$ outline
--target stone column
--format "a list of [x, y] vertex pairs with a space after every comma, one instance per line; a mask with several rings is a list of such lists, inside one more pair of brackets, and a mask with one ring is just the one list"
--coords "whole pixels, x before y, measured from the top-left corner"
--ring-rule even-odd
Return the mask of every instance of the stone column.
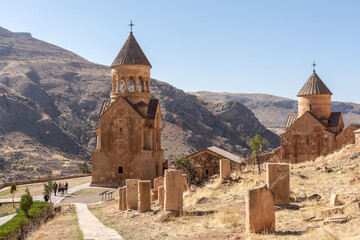
[[120, 187], [118, 188], [119, 202], [119, 210], [122, 210], [122, 187]]
[[122, 210], [125, 211], [127, 210], [126, 195], [126, 186], [125, 186], [123, 187], [122, 188]]
[[248, 189], [245, 198], [245, 203], [246, 225], [246, 233], [257, 232], [255, 233], [262, 232], [271, 232], [275, 231], [275, 214], [273, 196], [270, 190], [265, 186], [256, 188]]
[[277, 205], [286, 205], [290, 203], [290, 181], [289, 168], [289, 164], [281, 163], [267, 163], [266, 168], [266, 177], [267, 185], [270, 190], [273, 194], [274, 198], [274, 204]]
[[151, 210], [151, 181], [149, 180], [138, 181], [138, 209], [139, 213], [142, 213]]
[[165, 191], [164, 206], [164, 210], [167, 211], [182, 211], [183, 203], [183, 179], [182, 175], [180, 171], [173, 170], [169, 170], [165, 172], [165, 178], [164, 185]]
[[228, 179], [230, 176], [231, 171], [230, 160], [226, 159], [221, 159], [220, 162], [220, 179]]
[[183, 191], [186, 191], [187, 189], [187, 174], [182, 174], [183, 182]]
[[138, 207], [138, 183], [139, 179], [126, 179], [126, 199], [127, 209], [137, 209]]
[[164, 206], [164, 199], [165, 191], [164, 186], [160, 186], [158, 189], [158, 205], [160, 206]]

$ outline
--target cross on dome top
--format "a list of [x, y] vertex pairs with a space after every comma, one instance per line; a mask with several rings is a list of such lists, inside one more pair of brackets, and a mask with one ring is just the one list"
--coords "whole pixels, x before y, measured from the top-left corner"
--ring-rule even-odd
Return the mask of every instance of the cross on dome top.
[[315, 72], [315, 67], [317, 64], [316, 65], [315, 60], [312, 65], [313, 67], [313, 72]]
[[135, 24], [132, 23], [132, 19], [130, 24], [129, 24], [131, 32], [132, 32], [132, 28]]

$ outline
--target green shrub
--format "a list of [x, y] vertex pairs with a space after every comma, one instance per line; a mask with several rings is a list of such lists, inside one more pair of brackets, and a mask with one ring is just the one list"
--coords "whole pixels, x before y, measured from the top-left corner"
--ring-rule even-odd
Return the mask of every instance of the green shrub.
[[26, 191], [27, 193], [22, 195], [21, 197], [20, 204], [20, 208], [25, 214], [28, 218], [30, 217], [28, 212], [29, 212], [30, 209], [32, 204], [33, 204], [33, 200], [32, 197], [29, 192], [27, 188]]
[[86, 163], [85, 160], [83, 164], [80, 168], [79, 167], [80, 173], [85, 174], [89, 174], [91, 173], [91, 169], [90, 168]]
[[187, 178], [188, 182], [187, 184], [191, 185], [192, 184], [196, 184], [197, 166], [188, 158], [182, 156], [178, 156], [173, 159], [173, 161], [176, 170], [180, 170], [182, 173], [187, 174]]
[[0, 240], [7, 239], [23, 239], [26, 234], [29, 230], [33, 230], [35, 226], [39, 226], [42, 219], [47, 218], [52, 212], [52, 206], [45, 202], [34, 202], [28, 212], [29, 218], [28, 218], [23, 210], [19, 210], [16, 216], [14, 216], [11, 220], [0, 226]]

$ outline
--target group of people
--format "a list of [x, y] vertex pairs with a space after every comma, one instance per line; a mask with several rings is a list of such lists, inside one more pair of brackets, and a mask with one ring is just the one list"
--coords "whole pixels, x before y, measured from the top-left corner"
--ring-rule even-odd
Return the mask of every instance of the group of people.
[[58, 185], [55, 181], [53, 184], [53, 187], [54, 195], [55, 197], [57, 192], [61, 194], [62, 197], [65, 194], [63, 193], [67, 194], [68, 187], [68, 183], [67, 182], [63, 183], [58, 183]]

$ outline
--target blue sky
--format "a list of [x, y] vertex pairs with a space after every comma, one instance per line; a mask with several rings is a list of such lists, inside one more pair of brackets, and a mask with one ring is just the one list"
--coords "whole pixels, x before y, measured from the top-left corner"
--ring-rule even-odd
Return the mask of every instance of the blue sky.
[[333, 93], [333, 100], [360, 102], [360, 1], [239, 1], [193, 1], [134, 1], [93, 1], [89, 0], [31, 1], [1, 0], [0, 26], [12, 31], [31, 32], [34, 37], [54, 44], [74, 52], [93, 62], [110, 65], [128, 36], [130, 19], [134, 21], [134, 34], [153, 67], [152, 77], [169, 83], [185, 91], [198, 91], [202, 90], [222, 92], [265, 93], [296, 99], [296, 94], [311, 74], [313, 60], [317, 63], [317, 73]]

